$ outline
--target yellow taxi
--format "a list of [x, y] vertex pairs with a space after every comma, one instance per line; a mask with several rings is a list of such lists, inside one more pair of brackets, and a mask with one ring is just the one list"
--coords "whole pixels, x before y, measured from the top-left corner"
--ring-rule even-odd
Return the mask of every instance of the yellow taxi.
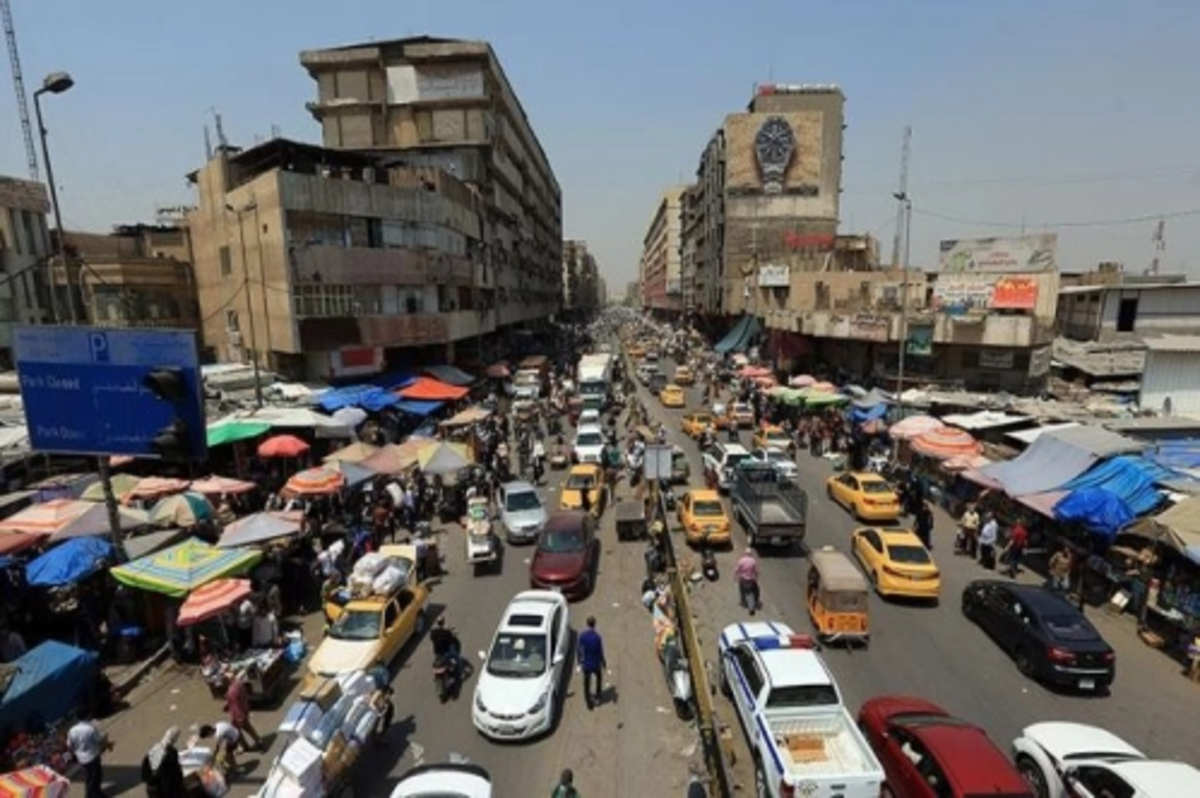
[[712, 406], [712, 424], [715, 430], [726, 430], [730, 424], [730, 418], [727, 405], [721, 402], [714, 402]]
[[660, 392], [659, 397], [664, 407], [675, 408], [682, 408], [686, 406], [686, 397], [683, 389], [679, 384], [672, 383], [663, 387]]
[[684, 528], [687, 542], [694, 545], [706, 542], [717, 545], [728, 545], [731, 541], [731, 521], [725, 510], [717, 490], [693, 489], [686, 492], [679, 501], [677, 511], [680, 522]]
[[702, 435], [705, 430], [711, 430], [713, 427], [713, 417], [710, 413], [704, 412], [694, 412], [688, 414], [683, 418], [681, 426], [682, 431], [691, 438], [695, 439]]
[[626, 356], [632, 361], [639, 361], [645, 356], [645, 349], [639, 345], [632, 345], [626, 348]]
[[752, 443], [752, 448], [768, 449], [773, 448], [779, 449], [790, 454], [794, 452], [794, 443], [790, 436], [780, 427], [776, 425], [764, 425], [755, 432]]
[[755, 420], [753, 409], [749, 403], [741, 402], [733, 402], [728, 405], [727, 411], [730, 424], [738, 428], [746, 428], [753, 427]]
[[852, 552], [861, 565], [878, 594], [887, 597], [893, 596], [937, 600], [940, 594], [940, 572], [930, 553], [913, 531], [901, 528], [864, 527], [856, 530], [851, 537]]
[[[426, 605], [429, 593], [428, 588], [410, 577], [393, 593], [352, 597], [342, 605], [332, 601], [325, 609], [331, 622], [326, 630], [325, 637], [308, 662], [309, 673], [320, 677], [334, 676], [353, 671], [366, 670], [377, 664], [390, 664], [413, 636], [423, 634], [426, 624]], [[416, 569], [411, 562], [408, 567]]]
[[887, 481], [877, 474], [869, 472], [847, 472], [831, 476], [827, 482], [827, 495], [834, 501], [849, 511], [857, 518], [873, 521], [885, 521], [897, 519], [901, 513], [899, 496]]
[[590, 501], [590, 511], [593, 516], [598, 517], [602, 514], [605, 495], [601, 465], [594, 463], [586, 463], [573, 466], [566, 477], [560, 496], [560, 510], [575, 510], [582, 509], [584, 492], [586, 492]]
[[675, 368], [673, 382], [682, 386], [690, 386], [695, 384], [695, 376], [691, 368], [686, 366], [679, 366]]

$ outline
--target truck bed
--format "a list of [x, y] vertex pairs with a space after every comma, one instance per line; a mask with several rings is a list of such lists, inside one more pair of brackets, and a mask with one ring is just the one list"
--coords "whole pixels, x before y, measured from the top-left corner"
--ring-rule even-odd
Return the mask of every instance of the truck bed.
[[769, 720], [772, 735], [786, 771], [798, 777], [845, 776], [878, 773], [879, 766], [845, 715], [840, 713], [828, 716], [808, 718]]
[[758, 516], [757, 520], [760, 527], [773, 526], [792, 526], [804, 524], [805, 518], [788, 503], [783, 501], [763, 501], [758, 506]]

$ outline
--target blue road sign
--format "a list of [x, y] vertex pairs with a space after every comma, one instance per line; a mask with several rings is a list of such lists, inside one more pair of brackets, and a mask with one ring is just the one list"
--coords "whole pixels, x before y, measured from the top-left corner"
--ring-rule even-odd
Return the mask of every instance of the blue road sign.
[[[192, 459], [204, 459], [206, 452], [206, 425], [195, 332], [180, 330], [134, 330], [57, 326], [17, 327], [14, 336], [17, 370], [32, 448], [40, 452], [95, 455], [125, 455], [150, 458], [157, 457], [150, 443], [162, 429], [176, 421], [185, 422]], [[160, 398], [142, 382], [151, 371], [163, 368], [177, 369], [186, 388], [184, 400], [174, 404]]]

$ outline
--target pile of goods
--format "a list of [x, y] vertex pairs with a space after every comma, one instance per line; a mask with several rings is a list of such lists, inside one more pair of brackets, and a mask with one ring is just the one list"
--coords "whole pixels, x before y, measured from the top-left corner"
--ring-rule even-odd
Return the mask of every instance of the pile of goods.
[[13, 735], [7, 742], [3, 754], [3, 761], [16, 770], [22, 770], [37, 765], [45, 765], [60, 773], [65, 772], [70, 768], [72, 760], [67, 748], [66, 737], [71, 721], [65, 720], [48, 727], [43, 733], [21, 733]]
[[407, 571], [396, 558], [391, 558], [375, 552], [364, 555], [355, 562], [348, 583], [351, 596], [357, 598], [372, 595], [390, 595], [403, 586], [408, 576]]
[[70, 782], [53, 769], [44, 765], [36, 765], [17, 771], [0, 775], [0, 796], [18, 796], [22, 798], [67, 798], [70, 790]]
[[289, 708], [280, 726], [280, 733], [290, 735], [291, 740], [272, 768], [257, 798], [295, 798], [330, 794], [345, 784], [360, 756], [363, 746], [374, 735], [389, 698], [376, 688], [375, 681], [366, 672], [354, 671], [338, 677], [307, 682], [301, 691], [299, 700]]

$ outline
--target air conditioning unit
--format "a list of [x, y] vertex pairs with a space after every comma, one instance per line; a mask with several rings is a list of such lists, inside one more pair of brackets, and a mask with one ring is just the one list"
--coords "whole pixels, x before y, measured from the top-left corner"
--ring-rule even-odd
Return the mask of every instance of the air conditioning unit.
[[242, 347], [242, 341], [240, 331], [236, 330], [228, 330], [227, 333], [228, 342], [231, 347]]

